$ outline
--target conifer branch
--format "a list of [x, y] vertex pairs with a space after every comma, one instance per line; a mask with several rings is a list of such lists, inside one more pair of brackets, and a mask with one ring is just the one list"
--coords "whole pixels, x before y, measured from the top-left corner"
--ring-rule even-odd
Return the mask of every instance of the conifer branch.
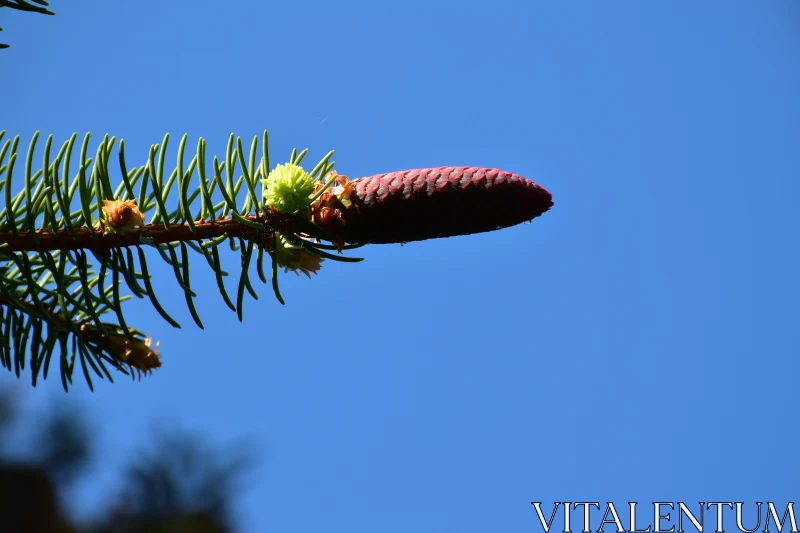
[[[127, 325], [122, 304], [132, 298], [149, 299], [158, 314], [174, 327], [182, 327], [163, 306], [154, 290], [148, 260], [158, 256], [169, 266], [196, 326], [205, 327], [195, 307], [190, 272], [191, 256], [201, 256], [213, 273], [223, 302], [242, 320], [246, 294], [257, 299], [250, 272], [254, 268], [261, 282], [268, 283], [263, 260], [271, 261], [271, 286], [279, 303], [284, 303], [278, 284], [278, 269], [311, 275], [317, 273], [325, 260], [354, 262], [362, 260], [340, 254], [366, 244], [403, 242], [489, 231], [531, 220], [552, 207], [551, 195], [537, 184], [510, 172], [477, 167], [446, 167], [396, 172], [352, 180], [333, 171], [332, 150], [308, 172], [300, 165], [308, 151], [293, 151], [288, 163], [270, 169], [267, 131], [263, 132], [260, 156], [257, 136], [245, 152], [241, 138], [230, 135], [224, 156], [207, 160], [205, 139], [199, 138], [193, 157], [187, 161], [186, 134], [181, 139], [171, 172], [166, 166], [169, 135], [151, 147], [140, 167], [128, 166], [123, 139], [116, 148], [120, 181], [112, 188], [110, 161], [116, 137], [104, 136], [92, 158], [88, 157], [89, 133], [76, 151], [77, 133], [55, 150], [49, 135], [41, 152], [41, 170], [33, 171], [39, 133], [34, 134], [24, 159], [18, 150], [20, 137], [3, 141], [5, 132], [0, 132], [0, 295], [0, 364], [18, 376], [28, 364], [34, 386], [40, 374], [45, 378], [56, 353], [63, 387], [69, 389], [77, 361], [90, 388], [93, 376], [113, 380], [107, 365], [132, 376], [148, 373], [162, 365], [149, 336]], [[227, 291], [220, 250], [227, 248], [240, 255], [240, 270], [234, 294]]]

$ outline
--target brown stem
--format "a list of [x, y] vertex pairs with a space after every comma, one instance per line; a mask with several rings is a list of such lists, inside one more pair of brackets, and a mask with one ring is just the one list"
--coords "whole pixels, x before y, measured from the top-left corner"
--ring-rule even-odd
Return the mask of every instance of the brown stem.
[[[15, 302], [18, 305], [29, 310], [34, 314], [39, 314], [41, 311], [37, 306], [29, 302], [20, 300]], [[50, 312], [48, 314], [52, 322], [57, 323], [63, 327], [67, 327], [68, 321], [58, 314]], [[0, 306], [5, 306], [14, 308], [15, 306], [12, 302], [0, 295]], [[80, 327], [80, 323], [76, 322], [75, 324]]]
[[[67, 228], [55, 231], [37, 231], [35, 235], [29, 232], [20, 232], [16, 238], [12, 232], [0, 232], [0, 245], [8, 245], [3, 249], [8, 252], [27, 251], [41, 252], [46, 251], [83, 249], [97, 251], [148, 244], [160, 244], [172, 242], [213, 239], [225, 234], [231, 237], [249, 239], [257, 238], [262, 231], [242, 223], [232, 218], [213, 221], [194, 221], [195, 229], [194, 233], [186, 223], [170, 224], [168, 229], [161, 224], [150, 224], [127, 235], [111, 234], [103, 234], [103, 229], [89, 228], [84, 226], [76, 228], [74, 237]], [[289, 231], [290, 221], [285, 217], [275, 214], [266, 215], [248, 215], [241, 218], [264, 225], [265, 232], [280, 231]]]
[[[115, 358], [121, 363], [126, 364], [140, 371], [148, 371], [161, 366], [160, 360], [154, 350], [149, 347], [149, 343], [141, 342], [133, 344], [125, 337], [121, 335], [109, 335], [102, 332], [98, 326], [89, 321], [83, 322], [73, 321], [75, 329], [71, 329], [70, 322], [58, 313], [47, 311], [48, 320], [61, 326], [79, 335], [85, 344], [92, 342]], [[0, 306], [6, 306], [12, 308], [21, 307], [28, 310], [37, 317], [42, 311], [34, 304], [27, 301], [16, 301], [15, 305], [4, 297], [0, 297]]]

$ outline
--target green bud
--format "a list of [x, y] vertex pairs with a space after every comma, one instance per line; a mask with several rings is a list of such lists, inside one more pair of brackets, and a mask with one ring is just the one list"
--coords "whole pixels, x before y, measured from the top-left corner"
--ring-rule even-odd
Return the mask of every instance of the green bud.
[[277, 165], [267, 178], [262, 180], [264, 187], [264, 203], [267, 207], [271, 206], [280, 212], [295, 213], [310, 206], [310, 195], [314, 192], [315, 184], [309, 173], [299, 166], [294, 164]]

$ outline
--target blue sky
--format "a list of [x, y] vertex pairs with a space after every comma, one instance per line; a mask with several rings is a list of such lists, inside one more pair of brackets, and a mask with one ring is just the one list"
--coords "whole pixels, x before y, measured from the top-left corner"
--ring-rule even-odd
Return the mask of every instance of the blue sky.
[[[159, 270], [158, 290], [185, 329], [173, 330], [143, 301], [128, 306], [128, 322], [160, 339], [165, 366], [142, 383], [101, 384], [93, 395], [79, 385], [68, 399], [89, 416], [105, 459], [75, 496], [85, 514], [105, 501], [117, 481], [110, 469], [135, 455], [155, 427], [184, 427], [214, 446], [245, 439], [260, 458], [237, 503], [242, 531], [454, 532], [537, 531], [540, 527], [530, 501], [785, 501], [795, 498], [800, 433], [796, 425], [800, 286], [797, 244], [800, 155], [800, 8], [794, 2], [436, 2], [368, 3], [346, 2], [54, 2], [55, 18], [2, 11], [3, 40], [13, 47], [0, 53], [1, 127], [28, 140], [36, 129], [64, 141], [73, 131], [124, 137], [129, 160], [140, 162], [165, 133], [207, 138], [209, 154], [222, 154], [231, 131], [247, 139], [269, 129], [273, 162], [287, 159], [292, 148], [310, 148], [309, 161], [335, 148], [336, 169], [351, 177], [426, 166], [471, 165], [503, 168], [535, 180], [553, 192], [555, 207], [532, 224], [476, 236], [363, 249], [363, 264], [327, 264], [314, 280], [283, 276], [284, 308], [259, 284], [260, 300], [246, 303], [244, 324], [226, 308], [200, 261], [194, 268], [205, 332], [193, 327], [176, 282], [165, 269]], [[19, 383], [32, 409], [65, 401], [57, 378], [34, 391]]]

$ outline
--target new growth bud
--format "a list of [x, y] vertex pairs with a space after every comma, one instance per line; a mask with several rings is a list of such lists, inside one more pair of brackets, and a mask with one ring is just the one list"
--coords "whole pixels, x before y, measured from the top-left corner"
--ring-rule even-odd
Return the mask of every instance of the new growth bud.
[[285, 165], [277, 165], [267, 178], [261, 180], [264, 186], [264, 203], [266, 207], [273, 207], [276, 211], [292, 214], [307, 208], [310, 203], [310, 195], [314, 192], [315, 184], [309, 173], [299, 166], [290, 163]]
[[103, 200], [103, 223], [107, 233], [115, 233], [123, 235], [127, 235], [137, 227], [144, 225], [144, 216], [137, 205], [135, 200]]

